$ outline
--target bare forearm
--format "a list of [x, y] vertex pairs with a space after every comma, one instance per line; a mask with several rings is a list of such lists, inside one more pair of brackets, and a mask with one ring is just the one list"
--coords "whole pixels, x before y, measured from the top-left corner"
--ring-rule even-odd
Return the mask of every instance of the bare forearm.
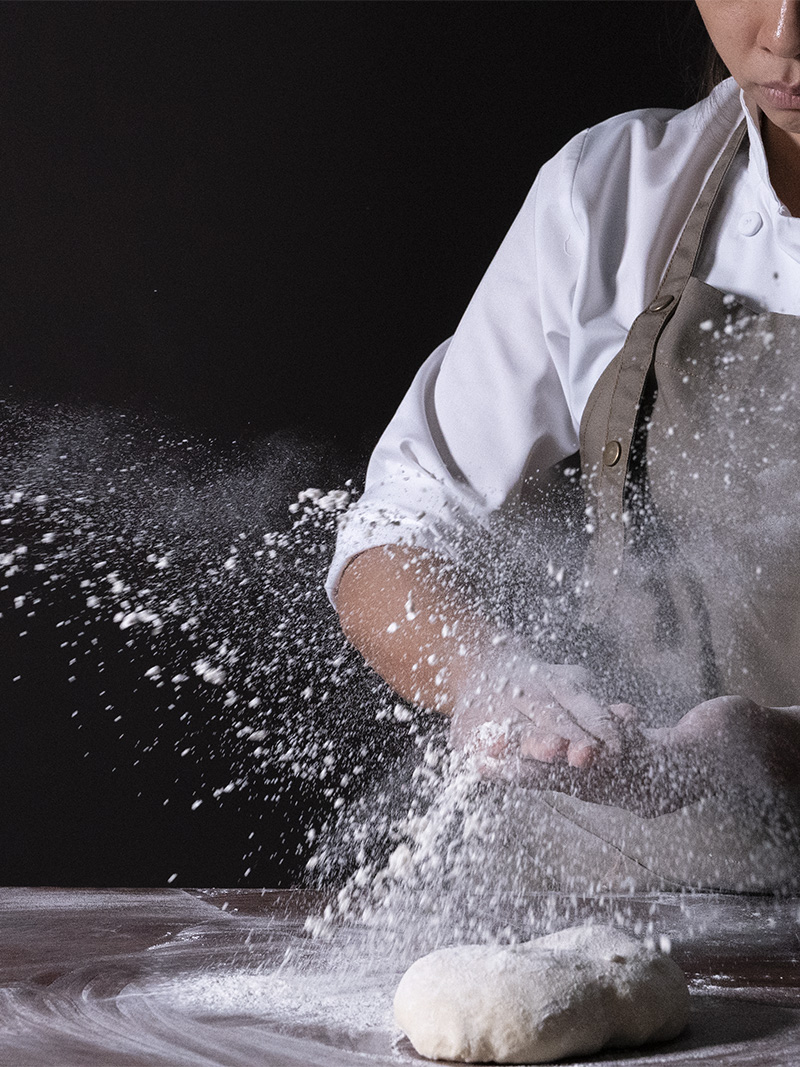
[[[476, 746], [493, 757], [510, 747], [515, 761], [562, 762], [576, 769], [590, 765], [601, 751], [621, 753], [624, 722], [634, 710], [625, 704], [606, 709], [590, 692], [591, 676], [579, 665], [545, 663], [535, 655], [524, 636], [511, 633], [485, 613], [466, 576], [444, 560], [420, 550], [394, 545], [364, 551], [349, 564], [340, 581], [337, 602], [344, 632], [373, 668], [410, 702], [454, 715], [451, 737], [456, 748], [476, 752]], [[514, 742], [498, 742], [499, 734]]]
[[365, 551], [348, 564], [339, 584], [337, 607], [345, 634], [373, 668], [404, 698], [416, 704], [450, 713], [454, 697], [470, 670], [475, 650], [490, 646], [497, 630], [480, 615], [463, 578], [451, 565], [427, 552], [405, 546], [384, 546]]

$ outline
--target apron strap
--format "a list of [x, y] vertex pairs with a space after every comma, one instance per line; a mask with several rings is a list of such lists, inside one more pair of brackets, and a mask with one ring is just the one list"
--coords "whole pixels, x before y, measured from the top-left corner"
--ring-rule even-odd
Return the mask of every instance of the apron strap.
[[[719, 194], [725, 178], [746, 135], [746, 120], [742, 119], [720, 155], [691, 212], [665, 273], [654, 303], [673, 297], [676, 304], [695, 269], [713, 206]], [[675, 309], [671, 303], [667, 319]]]
[[676, 309], [697, 261], [712, 209], [728, 171], [746, 135], [746, 123], [743, 118], [728, 140], [703, 187], [684, 227], [654, 299], [634, 321], [621, 350], [600, 378], [581, 426], [580, 454], [589, 527], [593, 535], [590, 550], [594, 579], [586, 608], [589, 615], [600, 609], [613, 595], [621, 569], [626, 527], [626, 484], [632, 447], [648, 375], [653, 365], [657, 343], [664, 328]]

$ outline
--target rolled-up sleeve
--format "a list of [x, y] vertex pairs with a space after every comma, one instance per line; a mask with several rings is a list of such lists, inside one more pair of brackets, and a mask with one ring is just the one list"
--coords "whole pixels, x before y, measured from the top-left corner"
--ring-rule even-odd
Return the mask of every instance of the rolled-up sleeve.
[[488, 525], [491, 515], [517, 499], [525, 478], [577, 451], [579, 417], [570, 401], [569, 327], [584, 237], [572, 209], [571, 192], [583, 134], [572, 141], [543, 168], [472, 299], [453, 337], [436, 349], [421, 368], [370, 459], [364, 493], [343, 516], [326, 588], [333, 601], [340, 576], [349, 560], [366, 549], [386, 544], [412, 544], [450, 558], [455, 555], [466, 524]]

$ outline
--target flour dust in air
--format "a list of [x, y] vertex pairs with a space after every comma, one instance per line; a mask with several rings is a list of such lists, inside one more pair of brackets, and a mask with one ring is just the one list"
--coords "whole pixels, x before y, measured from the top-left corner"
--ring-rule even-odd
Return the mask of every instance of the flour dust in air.
[[[66, 685], [91, 675], [102, 697], [91, 711], [77, 706], [75, 723], [91, 735], [91, 716], [102, 715], [132, 744], [146, 786], [147, 760], [159, 745], [168, 744], [201, 768], [202, 782], [188, 802], [192, 812], [245, 797], [261, 806], [265, 817], [288, 797], [297, 818], [271, 868], [285, 861], [292, 883], [321, 891], [325, 904], [310, 911], [305, 937], [321, 951], [285, 960], [278, 970], [289, 1001], [313, 979], [371, 974], [387, 1009], [402, 972], [419, 956], [457, 944], [512, 945], [576, 924], [605, 921], [638, 937], [659, 937], [646, 910], [628, 908], [631, 887], [622, 883], [611, 893], [601, 880], [570, 878], [574, 853], [566, 856], [546, 810], [532, 802], [529, 790], [484, 782], [448, 745], [447, 720], [399, 702], [347, 644], [323, 589], [339, 519], [354, 492], [353, 479], [316, 448], [283, 436], [241, 445], [192, 438], [133, 415], [5, 404], [0, 434], [2, 622], [21, 642], [40, 619], [51, 626]], [[548, 545], [544, 530], [514, 555], [489, 553], [479, 530], [464, 536], [463, 562], [489, 568], [496, 597], [488, 608], [504, 626], [518, 629], [535, 617], [532, 639], [550, 649], [572, 606], [570, 560], [538, 558]], [[513, 593], [524, 586], [522, 557], [547, 577], [527, 600]], [[136, 696], [114, 692], [110, 681], [120, 661], [134, 674]], [[257, 838], [242, 865], [245, 879], [260, 847]], [[159, 711], [156, 718], [135, 712], [149, 703]], [[571, 527], [580, 542], [584, 524], [579, 517]], [[563, 512], [551, 525], [564, 534]]]
[[[337, 518], [346, 506], [354, 486], [331, 451], [283, 434], [242, 445], [190, 436], [136, 414], [6, 402], [0, 408], [0, 460], [3, 470], [0, 517], [0, 624], [16, 649], [31, 649], [27, 663], [45, 670], [73, 705], [74, 723], [89, 748], [97, 737], [110, 764], [136, 763], [146, 791], [148, 761], [155, 762], [164, 745], [172, 746], [197, 784], [192, 795], [177, 790], [164, 798], [201, 815], [215, 804], [262, 810], [266, 826], [277, 806], [290, 822], [274, 856], [259, 856], [259, 840], [242, 860], [241, 879], [260, 861], [273, 879], [296, 881], [322, 822], [359, 794], [367, 769], [400, 756], [386, 743], [387, 721], [374, 721], [389, 699], [345, 642], [323, 589]], [[26, 678], [8, 677], [7, 684], [23, 692]], [[31, 729], [47, 729], [47, 720], [31, 716]], [[332, 479], [314, 488], [313, 476]]]
[[[37, 623], [51, 626], [65, 685], [89, 677], [98, 690], [97, 710], [75, 709], [76, 723], [91, 734], [92, 714], [130, 741], [146, 775], [147, 756], [160, 744], [174, 744], [180, 756], [200, 766], [203, 780], [190, 802], [192, 811], [247, 795], [269, 810], [278, 797], [295, 796], [303, 841], [292, 846], [291, 865], [307, 859], [306, 882], [333, 895], [329, 911], [309, 921], [317, 934], [351, 918], [393, 929], [398, 941], [416, 931], [428, 947], [455, 939], [542, 932], [551, 920], [552, 900], [529, 915], [527, 890], [563, 888], [563, 858], [552, 844], [531, 841], [527, 791], [492, 787], [477, 780], [448, 749], [446, 720], [400, 703], [347, 645], [323, 590], [337, 525], [355, 488], [350, 477], [316, 447], [280, 435], [245, 446], [190, 437], [133, 415], [5, 403], [0, 438], [4, 478], [0, 551], [4, 626], [22, 642]], [[515, 568], [526, 551], [492, 557], [478, 534], [461, 546], [465, 564], [480, 560], [497, 595], [491, 609], [514, 627], [522, 616], [548, 620], [533, 637], [546, 644], [569, 611], [569, 583], [560, 560], [544, 561], [545, 585], [531, 602], [509, 593], [526, 585]], [[114, 671], [124, 661], [137, 691], [112, 692]], [[563, 922], [574, 919], [582, 906], [567, 897]], [[156, 730], [146, 735], [154, 720], [140, 709], [157, 707]], [[541, 555], [545, 530], [531, 540]]]

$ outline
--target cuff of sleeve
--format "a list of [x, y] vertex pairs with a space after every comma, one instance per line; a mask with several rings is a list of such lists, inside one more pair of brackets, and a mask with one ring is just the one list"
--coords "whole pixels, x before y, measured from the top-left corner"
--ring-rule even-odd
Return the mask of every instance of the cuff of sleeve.
[[340, 526], [333, 558], [326, 580], [325, 589], [331, 603], [335, 607], [339, 581], [348, 563], [358, 555], [369, 549], [393, 544], [411, 546], [429, 550], [437, 555], [452, 558], [454, 554], [452, 542], [434, 525], [425, 524], [422, 516], [388, 515], [385, 511], [361, 510], [356, 506], [343, 519]]

